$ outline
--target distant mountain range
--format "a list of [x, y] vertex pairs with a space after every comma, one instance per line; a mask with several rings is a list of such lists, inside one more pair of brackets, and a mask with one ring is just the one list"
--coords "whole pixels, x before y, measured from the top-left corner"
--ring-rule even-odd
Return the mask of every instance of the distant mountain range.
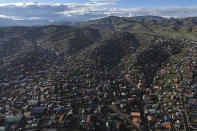
[[137, 32], [141, 32], [146, 33], [146, 32], [155, 34], [159, 35], [170, 36], [181, 38], [183, 38], [196, 39], [197, 33], [197, 17], [179, 18], [180, 19], [170, 18], [168, 19], [166, 18], [154, 16], [147, 16], [127, 17], [119, 17], [111, 16], [109, 17], [103, 18], [85, 22], [66, 21], [53, 21], [53, 22], [42, 20], [20, 20], [0, 19], [0, 27], [17, 26], [38, 26], [59, 25], [65, 25], [83, 27], [88, 27], [101, 30], [116, 31], [127, 31], [136, 33]]
[[65, 25], [72, 25], [73, 23], [73, 25], [77, 22], [69, 21], [56, 21], [40, 20], [16, 20], [8, 19], [0, 18], [0, 27], [4, 27], [15, 26], [40, 26], [55, 25], [60, 25], [58, 24]]
[[159, 35], [182, 38], [196, 39], [197, 33], [197, 17], [179, 18], [181, 19], [169, 18], [169, 19], [161, 17], [153, 16], [148, 16], [128, 17], [118, 17], [113, 16], [105, 18], [91, 21], [89, 21], [81, 24], [81, 26], [87, 26], [92, 28], [101, 29], [121, 31], [127, 31], [136, 33], [137, 32], [151, 33]]

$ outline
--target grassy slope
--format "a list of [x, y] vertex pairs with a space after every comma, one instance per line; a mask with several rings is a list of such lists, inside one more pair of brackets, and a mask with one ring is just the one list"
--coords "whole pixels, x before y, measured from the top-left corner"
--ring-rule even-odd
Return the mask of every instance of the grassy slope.
[[160, 17], [150, 17], [146, 16], [148, 17], [133, 17], [129, 18], [123, 17], [109, 17], [97, 20], [90, 21], [82, 24], [81, 26], [89, 26], [93, 28], [101, 29], [114, 30], [121, 30], [133, 32], [140, 32], [157, 34], [171, 37], [184, 38], [192, 39], [196, 39], [197, 31], [197, 18], [195, 17], [188, 18], [182, 19], [178, 19], [170, 18], [172, 19], [167, 19]]

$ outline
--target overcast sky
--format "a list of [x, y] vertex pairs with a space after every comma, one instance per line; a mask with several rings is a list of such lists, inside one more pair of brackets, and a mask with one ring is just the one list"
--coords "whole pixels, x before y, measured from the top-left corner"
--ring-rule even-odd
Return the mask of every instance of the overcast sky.
[[167, 17], [167, 18], [172, 17], [186, 17], [197, 16], [197, 0], [41, 0], [34, 2], [27, 0], [0, 0], [0, 18], [5, 18], [17, 20], [46, 20], [53, 21], [68, 20], [83, 21], [110, 16], [122, 16], [126, 17], [139, 16], [144, 16], [149, 15]]

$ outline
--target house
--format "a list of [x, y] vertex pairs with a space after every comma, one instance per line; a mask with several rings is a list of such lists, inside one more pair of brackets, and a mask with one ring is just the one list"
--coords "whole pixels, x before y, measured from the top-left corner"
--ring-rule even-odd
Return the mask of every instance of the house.
[[6, 116], [5, 120], [9, 123], [15, 122], [19, 122], [22, 118], [22, 115], [15, 115], [17, 116], [13, 115], [9, 115], [7, 116]]
[[142, 121], [140, 117], [135, 117], [137, 118], [133, 118], [132, 121], [135, 123], [141, 123]]
[[168, 122], [166, 122], [162, 124], [163, 127], [169, 129], [171, 128], [171, 124]]
[[39, 101], [37, 100], [31, 100], [27, 102], [29, 103], [28, 104], [31, 106], [37, 106]]
[[150, 111], [153, 115], [154, 114], [156, 113], [156, 109], [152, 108], [153, 109], [149, 109], [149, 113]]
[[140, 116], [141, 116], [140, 112], [133, 112], [131, 113], [132, 119], [132, 120], [136, 125], [137, 123], [137, 125], [141, 123], [142, 121]]
[[6, 127], [2, 126], [0, 127], [0, 131], [6, 131]]
[[137, 85], [138, 88], [141, 88], [142, 84], [140, 81]]
[[45, 114], [46, 108], [44, 107], [33, 107], [31, 111], [31, 115], [37, 115], [35, 116], [39, 115], [37, 116], [44, 115]]
[[141, 116], [140, 112], [131, 112], [131, 116], [134, 117], [140, 117]]
[[147, 116], [147, 120], [149, 121], [153, 121], [154, 120], [154, 116], [149, 116], [151, 115]]
[[161, 88], [161, 86], [156, 86], [158, 85], [154, 86], [154, 89], [156, 89], [160, 90]]
[[91, 115], [88, 115], [86, 119], [86, 123], [90, 123], [91, 117]]

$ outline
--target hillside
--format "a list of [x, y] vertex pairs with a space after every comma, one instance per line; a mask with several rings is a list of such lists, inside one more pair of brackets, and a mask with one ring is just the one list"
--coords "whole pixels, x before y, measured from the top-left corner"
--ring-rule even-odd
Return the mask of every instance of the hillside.
[[[64, 130], [94, 130], [98, 131], [103, 130], [123, 130], [127, 131], [134, 130], [187, 130], [194, 129], [196, 125], [196, 105], [197, 97], [196, 93], [197, 77], [197, 66], [196, 62], [197, 58], [197, 41], [186, 39], [173, 38], [173, 36], [167, 37], [174, 32], [180, 32], [175, 34], [179, 36], [183, 33], [183, 37], [192, 38], [196, 34], [192, 31], [187, 33], [176, 31], [172, 27], [188, 28], [189, 26], [196, 29], [195, 18], [179, 19], [168, 19], [157, 17], [141, 17], [127, 18], [109, 17], [103, 19], [87, 22], [80, 26], [75, 27], [64, 25], [57, 25], [38, 27], [13, 27], [1, 28], [0, 33], [0, 126], [8, 124], [12, 125], [17, 121], [10, 121], [9, 117], [17, 117], [19, 120], [17, 128], [24, 130], [56, 128]], [[157, 32], [160, 28], [164, 31]]]
[[196, 17], [182, 18], [181, 19], [169, 18], [170, 19], [165, 18], [152, 16], [126, 17], [118, 17], [113, 16], [105, 18], [104, 18], [87, 22], [81, 24], [82, 27], [86, 26], [98, 29], [114, 30], [118, 30], [122, 31], [151, 33], [155, 34], [168, 36], [172, 37], [183, 38], [196, 39], [197, 31], [197, 27], [196, 29], [197, 23], [197, 19]]
[[[60, 25], [55, 26], [35, 27], [13, 27], [3, 28], [0, 32], [0, 52], [0, 59], [2, 64], [1, 67], [5, 67], [12, 63], [16, 63], [16, 61], [20, 60], [19, 64], [26, 64], [21, 61], [29, 61], [33, 64], [30, 59], [36, 55], [49, 56], [50, 61], [55, 60], [56, 62], [56, 57], [61, 57], [65, 60], [63, 63], [67, 62], [71, 65], [80, 62], [86, 62], [90, 63], [97, 68], [104, 69], [102, 68], [110, 69], [119, 67], [123, 70], [130, 68], [130, 72], [134, 66], [145, 77], [149, 76], [149, 80], [146, 80], [152, 83], [155, 74], [162, 64], [166, 62], [171, 57], [178, 53], [182, 50], [181, 41], [179, 40], [166, 38], [162, 36], [149, 34], [150, 33], [132, 33], [132, 31], [128, 31], [128, 29], [121, 31], [114, 25], [119, 25], [129, 23], [131, 24], [133, 21], [137, 21], [140, 23], [145, 20], [146, 22], [151, 23], [151, 21], [160, 19], [167, 20], [159, 17], [136, 17], [131, 20], [125, 18], [111, 17], [103, 19], [92, 22], [99, 24], [109, 24], [114, 26], [113, 29], [108, 30], [104, 30], [94, 29], [90, 27], [75, 27]], [[153, 64], [154, 69], [149, 69], [148, 73], [145, 69], [145, 65], [148, 66]], [[154, 25], [158, 25], [159, 21], [156, 21]], [[135, 80], [139, 79], [137, 75]], [[35, 54], [36, 50], [39, 52]], [[154, 63], [158, 63], [155, 66]]]
[[0, 50], [1, 50], [0, 54], [0, 58], [8, 57], [9, 56], [14, 55], [21, 52], [25, 53], [26, 51], [33, 50], [38, 48], [60, 53], [67, 53], [71, 52], [72, 53], [76, 52], [85, 47], [97, 41], [101, 37], [99, 31], [97, 30], [92, 29], [88, 28], [78, 28], [66, 26], [48, 26], [44, 27], [14, 27], [2, 28], [0, 32]]

